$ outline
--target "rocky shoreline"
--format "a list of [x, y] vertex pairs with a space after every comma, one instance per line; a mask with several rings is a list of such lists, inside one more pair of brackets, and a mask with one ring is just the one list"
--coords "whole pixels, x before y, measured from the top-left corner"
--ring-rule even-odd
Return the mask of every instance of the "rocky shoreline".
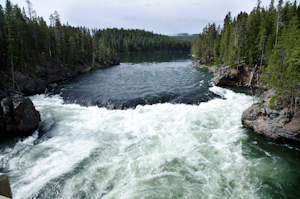
[[[213, 80], [214, 85], [219, 86], [224, 86], [245, 87], [250, 87], [250, 85], [253, 87], [258, 87], [259, 85], [258, 86], [259, 73], [255, 73], [252, 68], [249, 68], [245, 63], [241, 63], [234, 67], [227, 66], [221, 67], [216, 67], [216, 66], [208, 68], [210, 74], [211, 72], [213, 76], [212, 82]], [[193, 66], [200, 68], [207, 68], [207, 67], [201, 64], [197, 63]]]
[[264, 92], [260, 97], [259, 101], [253, 105], [243, 112], [241, 119], [242, 123], [244, 127], [252, 129], [256, 133], [260, 135], [264, 136], [276, 141], [290, 143], [300, 145], [300, 117], [292, 114], [292, 111], [288, 107], [278, 106], [276, 108], [272, 108], [271, 101], [272, 97], [275, 96], [276, 92], [274, 89], [270, 89]]
[[[16, 88], [14, 89], [25, 95], [32, 95], [37, 94], [44, 93], [48, 85], [52, 83], [62, 81], [71, 78], [88, 71], [93, 68], [90, 64], [80, 61], [74, 65], [64, 64], [60, 61], [50, 60], [45, 58], [44, 60], [41, 60], [39, 64], [34, 64], [34, 65], [21, 70], [15, 70], [14, 75]], [[5, 71], [1, 71], [0, 76], [3, 81], [3, 89], [6, 90], [12, 89], [12, 77], [10, 69]], [[120, 64], [120, 60], [116, 58], [112, 58], [112, 60], [101, 63], [95, 63], [94, 68], [105, 68]]]
[[[247, 128], [252, 129], [255, 133], [279, 142], [289, 143], [299, 145], [300, 143], [300, 116], [292, 113], [292, 112], [288, 106], [276, 106], [271, 105], [271, 101], [272, 97], [276, 95], [276, 91], [273, 89], [269, 89], [264, 92], [260, 97], [259, 101], [253, 104], [253, 105], [243, 112], [241, 119], [243, 126]], [[256, 73], [252, 69], [241, 63], [236, 68], [228, 67], [230, 66], [222, 67], [215, 67], [209, 68], [209, 72], [213, 74], [213, 80], [214, 85], [219, 86], [249, 87], [250, 85], [253, 87], [257, 87], [260, 85], [258, 83], [259, 75], [252, 75]]]
[[[24, 97], [24, 96], [44, 93], [48, 85], [52, 83], [62, 81], [76, 76], [92, 69], [88, 64], [80, 61], [75, 65], [65, 65], [60, 62], [48, 60], [42, 60], [39, 64], [35, 65], [34, 70], [30, 67], [21, 71], [16, 70], [14, 73], [15, 83], [15, 89], [12, 88], [12, 82], [10, 70], [2, 71], [1, 70], [0, 77], [3, 81], [2, 86], [4, 90], [0, 90], [0, 137], [12, 137], [28, 135], [38, 128], [40, 120], [40, 115], [29, 98]], [[96, 63], [94, 68], [105, 68], [120, 64], [120, 60], [114, 57], [112, 60], [101, 63]]]

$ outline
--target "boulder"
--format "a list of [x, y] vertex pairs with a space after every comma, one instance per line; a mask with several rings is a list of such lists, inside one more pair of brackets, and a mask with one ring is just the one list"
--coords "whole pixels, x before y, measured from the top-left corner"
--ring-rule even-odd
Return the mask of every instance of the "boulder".
[[46, 86], [47, 88], [47, 81], [39, 79], [31, 79], [26, 82], [28, 83], [24, 85], [21, 89], [24, 93], [24, 94], [29, 95], [39, 93], [44, 93], [45, 91]]
[[40, 121], [40, 116], [39, 112], [35, 108], [31, 100], [20, 95], [14, 95], [12, 96], [7, 96], [1, 100], [0, 115], [0, 121], [1, 137], [21, 135], [25, 135], [37, 129]]
[[270, 89], [270, 90], [261, 95], [260, 100], [245, 111], [243, 113], [241, 118], [243, 126], [252, 129], [256, 133], [272, 139], [277, 141], [281, 141], [300, 144], [300, 118], [295, 116], [293, 117], [291, 112], [288, 107], [282, 107], [275, 109], [270, 108], [270, 100], [276, 93], [274, 89]]

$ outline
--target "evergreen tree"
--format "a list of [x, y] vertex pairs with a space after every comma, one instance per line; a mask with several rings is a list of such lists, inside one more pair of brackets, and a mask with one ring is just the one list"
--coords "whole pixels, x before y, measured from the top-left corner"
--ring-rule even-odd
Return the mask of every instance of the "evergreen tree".
[[2, 6], [0, 4], [0, 70], [2, 70], [6, 62], [5, 55], [5, 53], [7, 50], [5, 47], [4, 43], [6, 39], [4, 36], [5, 36], [4, 33], [5, 29], [4, 31], [5, 19], [5, 14]]

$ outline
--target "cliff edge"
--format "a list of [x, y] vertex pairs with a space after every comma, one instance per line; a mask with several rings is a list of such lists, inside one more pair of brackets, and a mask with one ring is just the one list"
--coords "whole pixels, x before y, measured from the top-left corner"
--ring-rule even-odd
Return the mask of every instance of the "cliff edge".
[[300, 116], [294, 116], [288, 107], [284, 107], [280, 106], [274, 107], [271, 102], [272, 98], [276, 93], [274, 89], [270, 89], [261, 95], [259, 101], [243, 112], [241, 119], [243, 126], [252, 129], [256, 133], [274, 140], [284, 142], [295, 144], [300, 144]]
[[245, 87], [250, 86], [250, 82], [251, 82], [251, 86], [255, 87], [259, 87], [257, 82], [259, 75], [259, 74], [255, 72], [252, 68], [250, 68], [244, 63], [239, 63], [236, 68], [235, 66], [234, 68], [229, 66], [221, 67], [214, 67], [209, 69], [209, 72], [213, 74], [213, 80], [212, 78], [213, 83], [217, 86], [230, 86]]

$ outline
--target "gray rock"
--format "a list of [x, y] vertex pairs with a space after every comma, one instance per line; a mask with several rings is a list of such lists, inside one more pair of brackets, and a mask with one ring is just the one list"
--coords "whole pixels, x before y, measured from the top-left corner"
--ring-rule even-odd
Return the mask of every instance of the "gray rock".
[[217, 71], [216, 69], [214, 73], [213, 83], [217, 86], [236, 86], [237, 76], [237, 70], [235, 69], [233, 69], [228, 66], [225, 67], [221, 68], [220, 67]]
[[213, 74], [217, 71], [217, 67], [212, 67], [208, 69], [209, 71], [209, 73], [213, 73]]
[[270, 119], [274, 119], [279, 115], [278, 111], [271, 109], [267, 107], [266, 109], [265, 107], [266, 113], [266, 114]]
[[24, 94], [29, 95], [40, 93], [44, 93], [45, 91], [46, 86], [47, 88], [47, 82], [43, 80], [39, 79], [30, 79], [23, 90]]
[[[245, 86], [243, 87], [250, 86], [247, 84], [249, 84], [252, 74], [253, 68], [251, 68], [247, 67], [245, 63], [241, 63], [236, 66], [238, 67], [233, 68], [229, 66], [221, 67], [215, 67], [209, 70], [210, 73], [213, 73], [213, 80], [212, 78], [213, 83], [217, 86], [239, 86], [237, 87]], [[252, 81], [251, 85], [254, 87], [258, 87], [257, 80], [257, 79], [260, 74], [259, 72], [258, 75], [254, 75]]]
[[0, 116], [0, 120], [1, 136], [12, 136], [26, 134], [31, 132], [37, 129], [40, 121], [40, 115], [33, 105], [30, 99], [25, 98], [21, 95], [13, 95], [15, 96], [8, 97], [1, 100]]
[[2, 99], [6, 97], [7, 97], [6, 93], [2, 90], [0, 90], [0, 103]]
[[293, 124], [293, 122], [298, 123], [298, 118], [293, 118], [292, 114], [288, 108], [283, 108], [280, 111], [269, 108], [271, 97], [277, 93], [272, 89], [262, 94], [258, 103], [254, 104], [249, 108], [243, 112], [241, 120], [244, 127], [250, 128], [256, 133], [278, 141], [290, 142], [295, 143], [300, 143], [300, 135], [299, 126]]
[[10, 185], [9, 178], [7, 175], [0, 173], [0, 199], [2, 198], [7, 199], [12, 198], [12, 194]]
[[12, 102], [10, 98], [5, 98], [1, 100], [1, 105], [3, 113], [3, 116], [6, 117], [10, 117], [10, 116], [12, 113]]

